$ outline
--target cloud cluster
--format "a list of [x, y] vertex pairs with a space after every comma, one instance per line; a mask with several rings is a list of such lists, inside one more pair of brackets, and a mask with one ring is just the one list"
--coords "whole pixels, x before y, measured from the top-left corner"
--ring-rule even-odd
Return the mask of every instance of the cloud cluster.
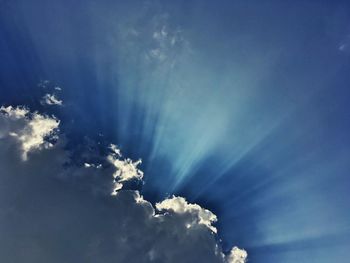
[[[111, 145], [111, 153], [106, 157], [106, 162], [101, 165], [84, 164], [79, 168], [83, 177], [95, 172], [100, 176], [106, 176], [110, 178], [111, 183], [121, 184], [122, 188], [115, 190], [116, 195], [95, 196], [82, 189], [78, 189], [57, 179], [64, 174], [66, 179], [72, 176], [72, 170], [63, 165], [70, 154], [58, 143], [50, 146], [51, 151], [40, 151], [48, 142], [46, 138], [54, 135], [60, 122], [54, 118], [45, 116], [22, 107], [2, 107], [0, 117], [0, 188], [0, 262], [88, 262], [173, 263], [177, 262], [188, 263], [198, 262], [205, 263], [244, 263], [247, 256], [245, 251], [234, 247], [228, 255], [224, 254], [216, 236], [216, 228], [212, 225], [218, 219], [213, 213], [196, 204], [189, 204], [185, 198], [173, 196], [153, 205], [142, 197], [139, 191], [124, 189], [123, 184], [130, 180], [142, 180], [144, 174], [137, 167], [141, 162], [123, 158], [117, 146]], [[28, 152], [37, 150], [37, 154], [32, 155], [30, 159], [24, 158]], [[18, 142], [21, 146], [22, 158], [18, 158]], [[108, 162], [112, 169], [108, 168]]]
[[10, 106], [6, 107], [2, 106], [0, 109], [0, 120], [1, 124], [5, 127], [3, 134], [3, 136], [9, 135], [17, 139], [20, 144], [22, 152], [22, 156], [23, 160], [27, 160], [29, 152], [44, 148], [49, 148], [54, 145], [48, 140], [57, 138], [57, 133], [59, 122], [56, 118], [42, 115], [36, 112], [30, 114], [29, 110], [23, 107], [15, 107]]

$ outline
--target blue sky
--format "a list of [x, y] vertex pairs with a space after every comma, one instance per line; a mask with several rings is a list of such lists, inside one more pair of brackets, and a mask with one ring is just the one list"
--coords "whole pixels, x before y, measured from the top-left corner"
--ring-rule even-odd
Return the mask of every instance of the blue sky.
[[[96, 155], [83, 154], [92, 149], [102, 155], [106, 153], [109, 142], [118, 145], [126, 157], [143, 160], [144, 182], [140, 189], [145, 198], [154, 203], [174, 194], [180, 195], [213, 211], [218, 217], [219, 236], [226, 251], [234, 245], [247, 249], [251, 262], [342, 262], [350, 256], [346, 248], [350, 245], [349, 158], [350, 113], [348, 109], [350, 56], [350, 5], [342, 1], [214, 1], [79, 1], [0, 1], [0, 105], [22, 105], [59, 118], [67, 141], [66, 149], [70, 152], [71, 162], [76, 165], [100, 160]], [[64, 102], [62, 107], [49, 107], [39, 102], [46, 93], [53, 93]], [[39, 85], [43, 80], [50, 80], [49, 84]]]

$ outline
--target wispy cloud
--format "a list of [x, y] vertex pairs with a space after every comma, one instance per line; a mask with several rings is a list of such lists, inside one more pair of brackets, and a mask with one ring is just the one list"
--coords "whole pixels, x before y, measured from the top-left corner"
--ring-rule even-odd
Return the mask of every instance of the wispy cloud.
[[44, 105], [56, 105], [61, 106], [63, 105], [63, 101], [57, 98], [55, 94], [46, 94], [42, 97], [41, 104]]

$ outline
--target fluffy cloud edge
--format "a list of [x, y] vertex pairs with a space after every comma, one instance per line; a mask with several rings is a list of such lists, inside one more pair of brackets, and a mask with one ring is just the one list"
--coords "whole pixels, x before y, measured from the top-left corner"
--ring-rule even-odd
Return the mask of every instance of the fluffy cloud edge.
[[217, 230], [212, 224], [216, 222], [217, 218], [215, 214], [208, 210], [203, 208], [197, 204], [192, 204], [187, 202], [185, 198], [181, 197], [173, 196], [170, 198], [168, 198], [160, 202], [155, 205], [158, 211], [168, 211], [181, 214], [188, 213], [195, 215], [194, 221], [186, 226], [189, 228], [196, 224], [204, 225], [209, 228], [212, 232], [217, 233]]
[[112, 144], [108, 147], [110, 148], [111, 152], [107, 157], [108, 161], [112, 164], [115, 170], [113, 174], [113, 182], [114, 186], [111, 195], [116, 195], [118, 191], [123, 188], [123, 183], [134, 180], [142, 180], [144, 175], [143, 171], [137, 168], [143, 161], [140, 159], [136, 161], [132, 161], [132, 160], [128, 158], [124, 159], [122, 156], [120, 149], [118, 149], [116, 145]]
[[[186, 214], [191, 216], [192, 220], [185, 225], [187, 229], [201, 225], [207, 227], [212, 233], [217, 234], [217, 230], [213, 223], [217, 222], [218, 219], [216, 215], [209, 210], [204, 208], [197, 204], [189, 203], [184, 197], [174, 196], [167, 198], [162, 201], [155, 204], [155, 207], [149, 202], [143, 198], [138, 191], [135, 191], [135, 201], [139, 204], [146, 204], [152, 207], [154, 211], [153, 216], [157, 217], [162, 215], [164, 213]], [[110, 146], [112, 153], [107, 156], [110, 163], [114, 166], [115, 170], [113, 174], [113, 179], [114, 187], [111, 195], [116, 196], [123, 187], [123, 182], [131, 180], [142, 180], [144, 175], [142, 171], [137, 168], [140, 163], [141, 165], [141, 160], [134, 162], [130, 159], [122, 159], [122, 155], [120, 150], [116, 145], [112, 144]], [[229, 263], [245, 263], [248, 255], [246, 251], [235, 246], [231, 250], [228, 255], [221, 253], [224, 262]]]
[[50, 148], [54, 145], [48, 140], [57, 139], [58, 137], [57, 132], [60, 121], [54, 117], [50, 117], [45, 115], [40, 114], [36, 112], [31, 113], [27, 108], [19, 106], [15, 107], [10, 106], [6, 107], [2, 106], [0, 109], [0, 117], [8, 121], [13, 122], [19, 122], [24, 126], [20, 128], [16, 127], [18, 125], [10, 125], [7, 135], [13, 137], [20, 143], [21, 153], [22, 158], [25, 162], [28, 158], [28, 153], [45, 148]]

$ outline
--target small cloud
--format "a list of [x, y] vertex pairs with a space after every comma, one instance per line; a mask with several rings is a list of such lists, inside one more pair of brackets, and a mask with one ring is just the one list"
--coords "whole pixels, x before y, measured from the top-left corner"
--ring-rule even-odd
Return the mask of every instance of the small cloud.
[[139, 36], [140, 32], [139, 33], [136, 29], [132, 28], [127, 32], [130, 34], [130, 35], [135, 37]]
[[343, 39], [338, 46], [338, 50], [341, 52], [343, 52], [347, 54], [350, 54], [350, 34], [347, 34]]
[[341, 44], [338, 49], [341, 51], [345, 51], [347, 49], [347, 45], [345, 44]]
[[[109, 148], [112, 152], [112, 155], [116, 155], [117, 157], [121, 157], [121, 155], [122, 157], [121, 152], [119, 148], [118, 149], [116, 145], [112, 144], [111, 143]], [[101, 136], [103, 136], [102, 133]]]
[[153, 33], [153, 38], [159, 41], [163, 41], [166, 40], [167, 36], [168, 36], [168, 32], [166, 28], [166, 26], [164, 26], [160, 29], [162, 30], [156, 31]]
[[48, 80], [42, 80], [36, 85], [39, 87], [44, 88], [48, 87], [48, 86], [50, 83], [50, 81]]
[[92, 165], [88, 163], [84, 163], [84, 167], [89, 168], [92, 166]]
[[102, 164], [98, 164], [84, 163], [84, 167], [87, 168], [94, 168], [98, 169], [102, 168]]
[[233, 247], [230, 252], [230, 253], [227, 257], [227, 263], [245, 263], [247, 258], [247, 252], [244, 250], [237, 247]]
[[44, 95], [41, 101], [41, 104], [44, 105], [55, 105], [62, 106], [63, 102], [63, 101], [58, 99], [54, 94], [47, 94], [45, 95]]
[[112, 195], [117, 191], [121, 189], [123, 185], [123, 181], [124, 182], [135, 180], [142, 180], [143, 176], [143, 172], [136, 167], [143, 162], [140, 159], [136, 161], [135, 162], [128, 158], [126, 159], [121, 159], [122, 156], [120, 150], [113, 144], [111, 144], [110, 147], [112, 153], [108, 155], [107, 160], [114, 166], [116, 170], [113, 174], [114, 180], [114, 188], [112, 192]]
[[160, 60], [158, 61], [163, 61], [167, 58], [165, 53], [159, 48], [154, 49], [150, 50], [149, 55], [150, 56], [146, 56], [146, 58], [150, 58]]

